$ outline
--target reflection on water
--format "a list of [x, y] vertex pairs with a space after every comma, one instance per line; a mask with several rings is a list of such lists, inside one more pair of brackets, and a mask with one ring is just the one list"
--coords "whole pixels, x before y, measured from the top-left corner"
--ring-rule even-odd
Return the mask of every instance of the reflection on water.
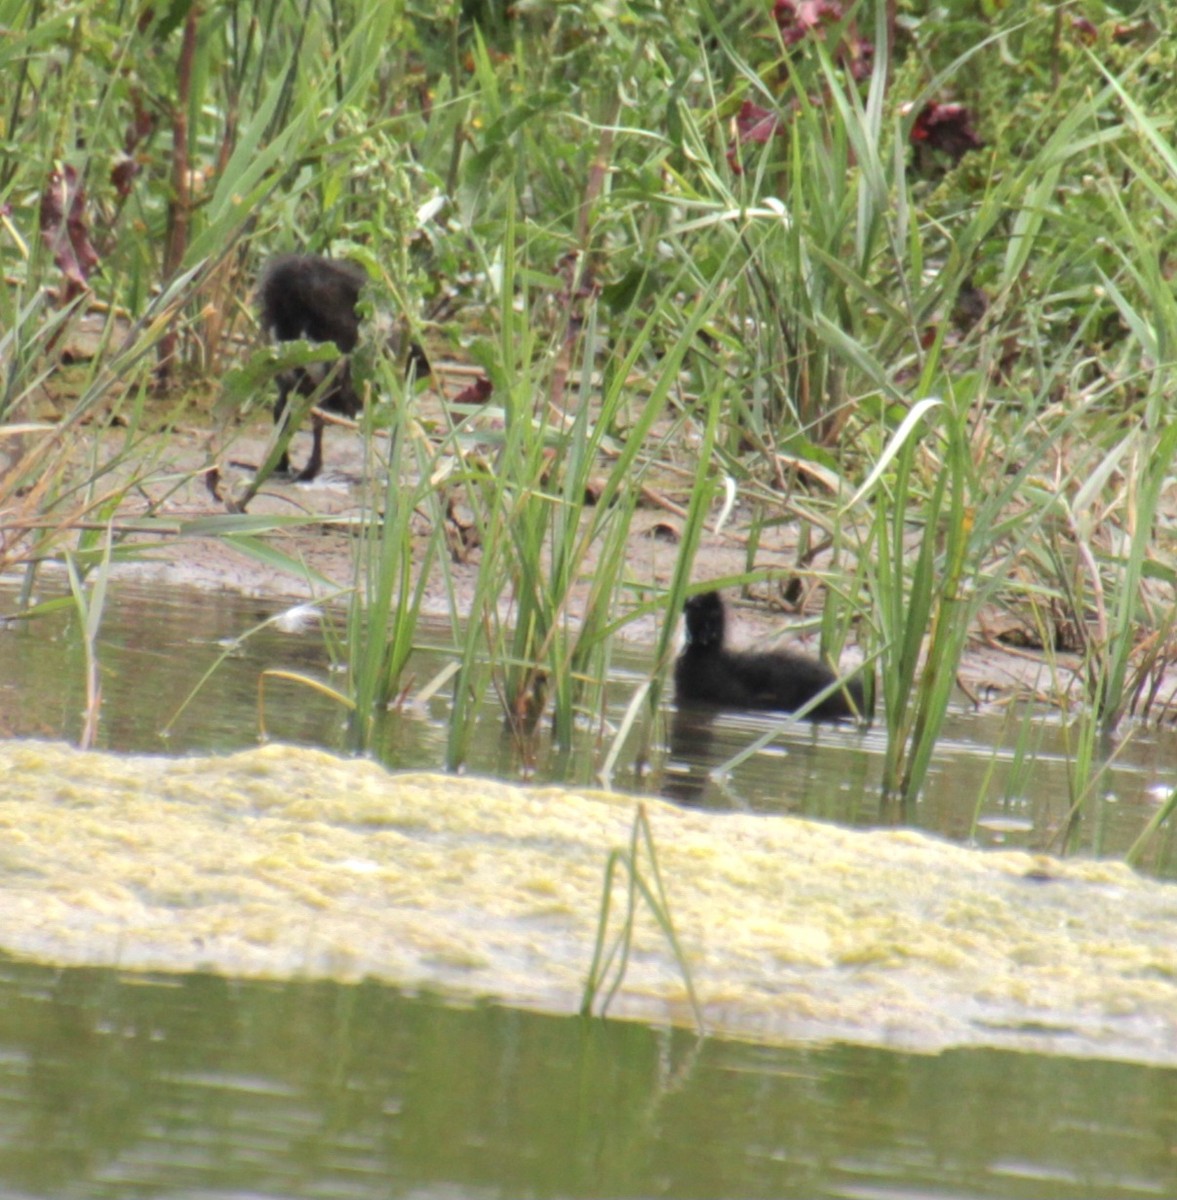
[[456, 1008], [373, 984], [240, 982], [202, 975], [158, 979], [100, 970], [54, 970], [0, 960], [0, 1178], [3, 1194], [88, 1200], [149, 1195], [322, 1197], [651, 1196], [1102, 1198], [1173, 1195], [1177, 1090], [1171, 1070], [981, 1050], [914, 1056], [844, 1046], [789, 1050], [694, 1039], [684, 1032], [531, 1014], [489, 1006]]
[[[633, 791], [661, 790], [679, 802], [715, 808], [788, 813], [858, 825], [913, 824], [954, 841], [1059, 852], [1067, 849], [1122, 856], [1177, 782], [1177, 733], [1135, 729], [1128, 745], [1105, 747], [1109, 765], [1073, 828], [1073, 774], [1066, 730], [1052, 714], [1032, 714], [1029, 771], [1012, 748], [1027, 737], [1022, 714], [976, 714], [960, 708], [948, 716], [923, 796], [910, 812], [892, 810], [879, 801], [885, 736], [880, 726], [783, 724], [770, 746], [729, 772], [718, 769], [780, 720], [769, 714], [727, 713], [667, 721], [668, 744], [640, 774], [634, 767], [646, 732], [637, 728], [619, 758], [612, 786]], [[164, 752], [229, 751], [257, 743], [260, 677], [267, 668], [293, 670], [332, 682], [338, 677], [319, 618], [288, 628], [273, 620], [281, 606], [232, 594], [120, 583], [108, 599], [99, 648], [105, 702], [98, 745], [106, 749]], [[55, 618], [0, 626], [0, 736], [78, 737], [84, 702], [84, 659], [75, 617], [67, 604]], [[489, 695], [470, 740], [470, 772], [575, 784], [594, 783], [605, 751], [595, 719], [567, 752], [555, 747], [543, 728], [524, 753], [504, 731], [500, 704]], [[295, 683], [270, 679], [264, 688], [265, 726], [271, 739], [346, 751], [347, 715], [329, 699]], [[391, 767], [438, 769], [444, 764], [450, 706], [444, 687], [425, 704], [390, 713], [381, 719], [373, 754]], [[455, 635], [448, 625], [423, 623], [406, 678], [411, 696], [452, 660]], [[641, 655], [620, 653], [605, 719], [615, 728], [650, 664]], [[1177, 876], [1177, 831], [1170, 822], [1143, 866]], [[15, 589], [0, 589], [0, 611], [10, 610]], [[197, 686], [226, 650], [229, 654], [202, 688]]]
[[[787, 722], [780, 716], [685, 709], [671, 714], [662, 792], [678, 802], [704, 808], [793, 814], [857, 825], [895, 824], [895, 817], [878, 801], [883, 742], [880, 731], [848, 723], [816, 725], [805, 721]], [[770, 729], [775, 722], [780, 728], [772, 743], [734, 771], [723, 771], [723, 765]]]
[[[153, 1195], [322, 1197], [651, 1196], [1106, 1198], [1177, 1195], [1177, 1089], [1172, 1069], [979, 1049], [919, 1057], [853, 1046], [783, 1049], [693, 1038], [682, 1031], [542, 1016], [495, 1007], [457, 1008], [374, 984], [251, 982], [199, 975], [159, 977], [93, 969], [59, 970], [0, 960], [0, 1194], [85, 1200]], [[159, 752], [228, 751], [256, 742], [259, 674], [270, 667], [332, 679], [332, 660], [319, 629], [286, 633], [273, 624], [237, 642], [276, 611], [270, 604], [229, 595], [119, 585], [108, 605], [99, 648], [105, 701], [99, 744], [110, 749]], [[765, 751], [725, 775], [714, 770], [769, 728], [770, 718], [728, 714], [673, 726], [656, 777], [681, 804], [807, 815], [862, 825], [892, 821], [877, 799], [884, 738], [879, 730], [788, 725]], [[1035, 770], [1022, 773], [1010, 751], [1019, 731], [999, 718], [952, 716], [915, 822], [950, 837], [987, 844], [1046, 846], [1064, 824], [1070, 804], [1065, 742], [1050, 720], [1036, 725]], [[78, 737], [85, 665], [75, 619], [67, 607], [54, 619], [0, 627], [0, 736]], [[1087, 850], [1122, 854], [1172, 783], [1177, 756], [1170, 733], [1145, 733], [1111, 766], [1082, 831]], [[272, 738], [342, 750], [347, 745], [345, 715], [315, 691], [271, 681], [266, 692], [266, 722]], [[449, 707], [441, 693], [423, 708], [388, 714], [378, 754], [392, 765], [436, 768], [443, 762]], [[492, 698], [472, 740], [472, 770], [510, 776], [521, 769]], [[591, 781], [601, 749], [590, 732], [569, 754], [536, 743], [536, 777]], [[410, 666], [419, 687], [447, 662], [448, 628], [429, 628]], [[625, 661], [606, 718], [617, 723], [647, 663]], [[194, 690], [227, 646], [232, 652], [204, 687]], [[1171, 829], [1161, 852], [1177, 862]], [[616, 782], [635, 789], [650, 785], [632, 775]]]

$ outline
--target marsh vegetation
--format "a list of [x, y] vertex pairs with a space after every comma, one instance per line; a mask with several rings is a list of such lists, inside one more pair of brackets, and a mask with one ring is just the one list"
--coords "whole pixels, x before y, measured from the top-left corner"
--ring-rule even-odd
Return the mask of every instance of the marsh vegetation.
[[[258, 4], [148, 8], [133, 22], [120, 3], [0, 3], [4, 160], [0, 168], [0, 456], [0, 569], [31, 571], [48, 558], [68, 560], [88, 634], [101, 617], [101, 582], [118, 561], [194, 532], [168, 505], [184, 482], [167, 467], [160, 433], [182, 419], [222, 430], [201, 471], [220, 488], [237, 428], [269, 412], [278, 376], [336, 356], [321, 345], [263, 346], [252, 291], [261, 264], [278, 252], [331, 253], [365, 270], [360, 341], [347, 368], [370, 440], [350, 580], [334, 632], [343, 669], [335, 688], [364, 747], [376, 714], [400, 693], [427, 587], [444, 595], [453, 631], [453, 715], [445, 766], [464, 763], [473, 709], [491, 689], [520, 737], [545, 721], [563, 746], [577, 723], [597, 723], [604, 771], [634, 727], [656, 739], [678, 617], [688, 596], [718, 587], [811, 618], [827, 662], [850, 655], [875, 675], [887, 749], [883, 791], [908, 804], [920, 794], [970, 638], [1006, 645], [1044, 665], [1032, 699], [1057, 707], [1069, 746], [1071, 804], [1079, 816], [1099, 778], [1101, 738], [1171, 718], [1166, 674], [1174, 655], [1173, 357], [1177, 340], [1173, 16], [1165, 5], [777, 3], [593, 5]], [[219, 489], [223, 511], [199, 521], [200, 533], [275, 562], [271, 532], [320, 520], [311, 495], [282, 520], [246, 511], [289, 442], [291, 421], [243, 490]], [[618, 729], [600, 720], [614, 643], [627, 623], [655, 617], [655, 665]], [[640, 507], [664, 504], [676, 550], [665, 579], [635, 574], [626, 552]], [[698, 573], [700, 538], [720, 526], [743, 548], [744, 569], [716, 579]], [[427, 352], [436, 380], [409, 378], [387, 349], [390, 317]], [[784, 535], [792, 562], [765, 567], [760, 547]], [[455, 580], [454, 561], [474, 564], [473, 583]], [[83, 326], [98, 333], [84, 355], [75, 350]]]

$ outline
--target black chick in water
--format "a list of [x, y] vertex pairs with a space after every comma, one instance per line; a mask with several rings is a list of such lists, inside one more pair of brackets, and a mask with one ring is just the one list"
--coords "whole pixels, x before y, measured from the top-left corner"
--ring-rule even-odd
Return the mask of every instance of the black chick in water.
[[[351, 353], [358, 343], [360, 320], [356, 307], [369, 275], [359, 264], [321, 256], [292, 254], [273, 258], [263, 270], [259, 284], [262, 326], [277, 342], [306, 339], [313, 342], [333, 342], [343, 356]], [[278, 376], [279, 395], [274, 408], [275, 422], [281, 419], [291, 393], [308, 395], [321, 385], [335, 363], [318, 363], [281, 372]], [[331, 384], [319, 400], [320, 408], [354, 418], [362, 410], [362, 403], [353, 384], [349, 363], [345, 360], [335, 371]], [[323, 422], [315, 417], [313, 424], [313, 445], [309, 461], [294, 477], [300, 481], [314, 480], [322, 466]], [[431, 369], [422, 348], [414, 342], [409, 349], [407, 372], [426, 373]], [[285, 453], [276, 470], [289, 474], [291, 470]]]
[[[692, 596], [685, 604], [686, 645], [676, 662], [674, 674], [676, 703], [680, 708], [715, 708], [795, 712], [837, 680], [838, 676], [817, 659], [785, 650], [765, 651], [734, 651], [725, 648], [726, 616], [723, 600], [715, 591]], [[862, 680], [854, 677], [805, 714], [809, 720], [827, 721], [864, 716], [866, 711]]]

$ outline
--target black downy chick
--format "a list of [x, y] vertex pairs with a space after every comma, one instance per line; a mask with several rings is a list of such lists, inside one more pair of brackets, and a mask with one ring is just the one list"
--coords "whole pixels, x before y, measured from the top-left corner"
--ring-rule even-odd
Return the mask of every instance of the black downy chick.
[[[717, 592], [708, 592], [689, 598], [684, 608], [687, 644], [676, 661], [674, 675], [677, 706], [795, 712], [838, 678], [836, 674], [817, 659], [785, 650], [764, 651], [734, 651], [724, 648], [726, 617], [723, 601]], [[830, 694], [806, 715], [809, 720], [828, 721], [867, 715], [862, 680], [855, 677]]]
[[[277, 342], [304, 339], [315, 342], [333, 342], [343, 356], [351, 353], [358, 343], [360, 318], [355, 308], [369, 276], [358, 264], [321, 256], [292, 254], [275, 257], [265, 266], [259, 282], [262, 326]], [[318, 403], [321, 408], [354, 418], [363, 407], [352, 381], [349, 362], [321, 363], [278, 373], [279, 394], [274, 407], [275, 422], [281, 419], [291, 393], [309, 396], [335, 367], [333, 381]], [[309, 461], [294, 477], [300, 481], [314, 480], [322, 466], [323, 423], [317, 417], [313, 423], [313, 445]], [[411, 344], [407, 371], [428, 374], [430, 365], [420, 345]], [[288, 457], [284, 454], [276, 470], [290, 473]]]

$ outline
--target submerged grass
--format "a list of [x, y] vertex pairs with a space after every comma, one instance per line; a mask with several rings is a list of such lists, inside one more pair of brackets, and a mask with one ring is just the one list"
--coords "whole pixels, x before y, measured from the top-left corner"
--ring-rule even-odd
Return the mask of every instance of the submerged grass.
[[71, 593], [82, 629], [82, 645], [85, 662], [85, 704], [82, 728], [79, 738], [79, 748], [88, 749], [94, 746], [97, 738], [102, 706], [102, 693], [97, 645], [106, 599], [109, 577], [112, 536], [109, 527], [100, 564], [94, 575], [92, 584], [87, 591], [72, 555], [65, 556]]

